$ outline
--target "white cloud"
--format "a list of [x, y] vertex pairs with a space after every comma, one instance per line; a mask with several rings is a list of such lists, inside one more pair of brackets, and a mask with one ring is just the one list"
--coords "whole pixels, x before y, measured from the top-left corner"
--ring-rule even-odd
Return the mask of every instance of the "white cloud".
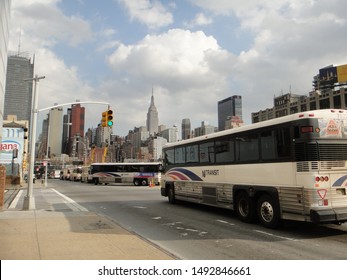
[[[179, 122], [194, 110], [194, 117], [200, 126], [200, 121], [207, 120], [212, 124], [216, 121], [215, 112], [216, 106], [211, 106], [221, 99], [227, 97], [228, 87], [226, 79], [227, 71], [225, 66], [231, 61], [227, 52], [222, 50], [215, 39], [211, 36], [207, 36], [202, 32], [192, 32], [180, 29], [173, 29], [160, 35], [148, 35], [135, 45], [120, 45], [108, 60], [115, 73], [124, 73], [132, 83], [126, 85], [128, 91], [125, 102], [129, 102], [129, 95], [133, 97], [134, 106], [128, 106], [124, 105], [123, 114], [134, 116], [144, 120], [148, 109], [152, 85], [154, 85], [154, 93], [161, 123], [167, 124]], [[214, 61], [224, 61], [220, 66]], [[118, 96], [117, 102], [121, 101], [122, 97]], [[144, 108], [139, 112], [139, 106]], [[136, 105], [138, 101], [140, 106]], [[127, 121], [125, 117], [123, 121]]]
[[119, 0], [119, 2], [123, 4], [126, 8], [132, 20], [137, 20], [142, 23], [148, 26], [149, 28], [154, 29], [164, 27], [169, 25], [173, 23], [173, 17], [171, 13], [167, 11], [160, 1], [142, 0]]
[[[36, 40], [34, 39], [42, 40], [41, 44], [49, 47], [54, 46], [58, 41], [59, 43], [66, 42], [72, 46], [76, 46], [82, 42], [92, 40], [93, 35], [88, 22], [76, 16], [66, 17], [56, 5], [60, 1], [54, 0], [43, 1], [45, 0], [36, 1], [14, 0], [12, 10], [12, 22], [16, 23], [11, 26], [16, 26], [17, 30], [21, 27], [26, 30], [24, 34], [28, 34], [31, 40]], [[10, 36], [14, 36], [13, 32]]]
[[193, 20], [189, 22], [186, 23], [186, 26], [192, 28], [202, 26], [209, 25], [213, 23], [213, 19], [211, 17], [207, 17], [204, 13], [200, 13], [196, 14]]

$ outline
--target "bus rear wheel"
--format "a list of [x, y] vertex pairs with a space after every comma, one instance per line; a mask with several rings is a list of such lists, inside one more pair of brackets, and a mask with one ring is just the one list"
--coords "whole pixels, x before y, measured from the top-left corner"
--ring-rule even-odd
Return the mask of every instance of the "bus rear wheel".
[[174, 188], [174, 186], [168, 186], [167, 189], [167, 194], [169, 202], [169, 203], [174, 204], [176, 203]]
[[251, 197], [245, 192], [241, 192], [237, 195], [236, 200], [236, 212], [238, 216], [241, 221], [249, 223], [254, 222], [256, 215], [255, 206], [253, 201]]
[[280, 217], [279, 208], [276, 203], [275, 199], [271, 196], [267, 194], [265, 194], [260, 197], [258, 201], [257, 206], [258, 217], [261, 224], [266, 227], [271, 228], [277, 228], [280, 224]]

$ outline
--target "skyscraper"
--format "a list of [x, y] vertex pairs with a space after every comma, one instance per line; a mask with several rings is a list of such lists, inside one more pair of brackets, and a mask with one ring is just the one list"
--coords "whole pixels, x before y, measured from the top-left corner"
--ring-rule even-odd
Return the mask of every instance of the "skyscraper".
[[156, 106], [155, 108], [153, 92], [152, 90], [151, 102], [150, 106], [148, 110], [147, 117], [147, 130], [148, 130], [150, 135], [154, 135], [154, 134], [158, 133], [158, 122], [159, 124], [158, 116], [158, 112]]
[[188, 118], [186, 118], [182, 120], [181, 128], [182, 132], [181, 131], [182, 135], [182, 140], [183, 140], [191, 138], [191, 126], [190, 119]]
[[54, 108], [50, 110], [49, 117], [49, 135], [48, 139], [51, 158], [53, 155], [57, 156], [62, 154], [62, 143], [63, 137], [62, 139], [63, 123], [62, 124], [63, 116], [63, 109], [64, 108], [60, 107], [58, 108]]
[[240, 96], [235, 95], [230, 97], [229, 97], [220, 101], [218, 101], [218, 130], [220, 131], [225, 130], [225, 121], [229, 119], [227, 118], [233, 117], [237, 117], [242, 120], [242, 97]]
[[83, 137], [84, 135], [85, 114], [85, 109], [83, 106], [82, 108], [80, 104], [73, 104], [69, 110], [71, 110], [71, 129], [70, 138], [78, 135]]
[[[11, 0], [6, 0], [4, 1], [0, 1], [0, 128], [4, 127], [3, 126], [4, 112], [4, 103], [5, 87], [6, 75], [5, 77], [7, 66], [7, 54], [9, 34], [10, 20], [10, 12]], [[2, 129], [0, 129], [0, 142], [1, 144], [2, 133]]]
[[5, 103], [4, 116], [6, 119], [8, 115], [17, 115], [17, 120], [31, 120], [32, 98], [32, 89], [33, 81], [25, 81], [25, 79], [32, 79], [34, 72], [34, 64], [31, 60], [28, 54], [22, 53], [9, 53], [8, 57], [7, 66], [6, 84], [5, 93]]
[[83, 137], [84, 135], [85, 113], [85, 109], [83, 106], [82, 108], [80, 104], [73, 104], [70, 109], [69, 107], [67, 110], [67, 114], [63, 116], [63, 153], [71, 155], [72, 151], [72, 146], [74, 142], [75, 137], [78, 136]]

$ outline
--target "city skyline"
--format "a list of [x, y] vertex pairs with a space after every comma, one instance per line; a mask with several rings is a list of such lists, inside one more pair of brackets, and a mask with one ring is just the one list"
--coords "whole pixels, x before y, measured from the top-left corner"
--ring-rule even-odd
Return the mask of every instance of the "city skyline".
[[[145, 125], [148, 98], [147, 94], [154, 87], [156, 106], [161, 109], [160, 123], [180, 126], [181, 120], [189, 115], [192, 127], [197, 127], [203, 119], [216, 126], [217, 114], [214, 102], [233, 95], [241, 95], [243, 100], [243, 118], [246, 124], [250, 123], [251, 113], [270, 106], [274, 95], [289, 91], [298, 94], [307, 94], [312, 88], [311, 80], [316, 70], [331, 64], [338, 65], [346, 62], [347, 52], [345, 48], [347, 37], [343, 36], [347, 23], [343, 12], [347, 7], [347, 1], [335, 0], [331, 3], [324, 1], [306, 1], [282, 0], [275, 3], [253, 0], [242, 2], [221, 0], [213, 1], [191, 0], [174, 1], [130, 0], [106, 0], [101, 4], [95, 1], [12, 0], [9, 50], [15, 51], [21, 49], [35, 56], [35, 72], [46, 77], [40, 84], [40, 94], [39, 108], [81, 100], [108, 101], [114, 110], [115, 119], [114, 134], [125, 135], [132, 126]], [[102, 107], [87, 105], [86, 125], [96, 127]]]

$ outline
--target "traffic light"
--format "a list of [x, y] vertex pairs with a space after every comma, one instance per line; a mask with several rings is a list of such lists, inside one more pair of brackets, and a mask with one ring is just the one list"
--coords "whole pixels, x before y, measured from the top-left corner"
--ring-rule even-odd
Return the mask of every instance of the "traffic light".
[[106, 111], [107, 113], [106, 118], [107, 116], [107, 125], [108, 127], [112, 127], [113, 125], [113, 111], [111, 110]]
[[102, 127], [106, 127], [107, 125], [107, 115], [108, 111], [104, 111], [103, 113], [102, 111], [102, 116], [101, 123]]

